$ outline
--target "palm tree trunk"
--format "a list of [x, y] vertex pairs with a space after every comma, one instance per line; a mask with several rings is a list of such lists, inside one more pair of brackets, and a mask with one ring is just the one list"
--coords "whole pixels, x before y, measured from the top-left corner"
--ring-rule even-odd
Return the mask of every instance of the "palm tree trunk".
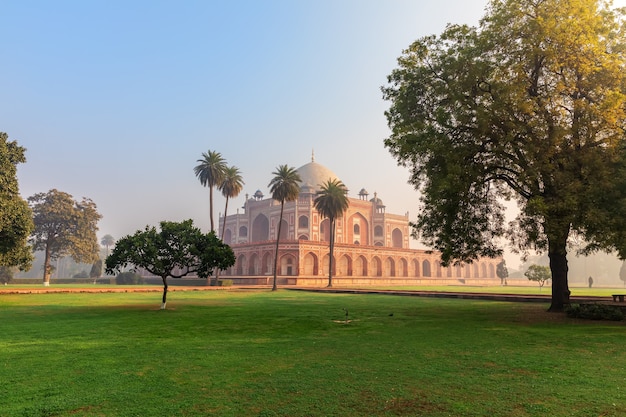
[[215, 230], [214, 225], [213, 206], [213, 187], [209, 187], [210, 197], [210, 221], [211, 231], [213, 231]]
[[[228, 205], [228, 197], [226, 197], [225, 210], [224, 215], [224, 219], [220, 239], [223, 241], [225, 230]], [[219, 268], [217, 268], [215, 274], [215, 285], [217, 286], [219, 282], [219, 276], [220, 272]]]
[[224, 220], [223, 222], [221, 235], [220, 237], [222, 241], [223, 241], [225, 230], [226, 223], [226, 219], [228, 207], [228, 203], [229, 199], [227, 195], [226, 199], [224, 216]]
[[331, 218], [330, 225], [331, 230], [330, 233], [329, 264], [329, 279], [327, 287], [332, 287], [332, 282], [333, 260], [334, 245], [335, 233], [335, 220]]
[[272, 291], [277, 291], [277, 274], [278, 260], [279, 242], [281, 231], [282, 222], [284, 205], [284, 199], [281, 203], [281, 208], [279, 221], [276, 240], [275, 256], [274, 263], [274, 267], [273, 282]]

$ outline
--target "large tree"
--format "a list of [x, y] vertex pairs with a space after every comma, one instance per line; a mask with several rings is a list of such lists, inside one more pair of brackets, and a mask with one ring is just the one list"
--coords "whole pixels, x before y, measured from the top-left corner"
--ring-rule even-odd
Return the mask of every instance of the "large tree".
[[280, 214], [276, 238], [275, 257], [274, 261], [273, 280], [272, 291], [277, 290], [277, 275], [278, 263], [279, 243], [281, 231], [284, 208], [285, 201], [295, 201], [298, 197], [300, 189], [300, 185], [301, 179], [296, 169], [287, 165], [281, 165], [271, 174], [274, 175], [268, 186], [274, 200], [280, 202], [281, 206]]
[[[569, 234], [577, 234], [588, 242], [591, 249], [609, 249], [623, 245], [618, 238], [608, 239], [609, 218], [624, 218], [626, 187], [617, 187], [626, 170], [619, 169], [623, 162], [626, 92], [625, 43], [621, 13], [596, 0], [492, 0], [478, 28], [450, 24], [440, 36], [430, 36], [417, 40], [403, 53], [383, 90], [383, 97], [392, 104], [386, 114], [392, 133], [384, 143], [400, 164], [410, 168], [410, 180], [421, 193], [421, 209], [415, 225], [425, 243], [441, 251], [443, 263], [471, 262], [481, 256], [499, 256], [498, 238], [508, 235], [517, 251], [537, 250], [548, 252], [552, 277], [552, 302], [549, 311], [561, 311], [569, 302], [567, 251]], [[520, 213], [510, 227], [505, 227], [504, 200], [517, 200]], [[610, 192], [613, 198], [610, 202], [604, 196]]]
[[142, 268], [152, 274], [161, 278], [163, 283], [163, 291], [161, 309], [166, 308], [168, 286], [167, 277], [180, 278], [194, 273], [201, 278], [206, 278], [210, 276], [214, 269], [225, 269], [235, 264], [235, 255], [231, 248], [220, 240], [213, 231], [203, 235], [200, 229], [194, 226], [192, 219], [181, 222], [161, 221], [159, 231], [154, 227], [147, 226], [144, 230], [137, 231], [134, 235], [128, 235], [118, 240], [115, 247], [106, 260], [106, 271], [108, 275], [123, 271], [128, 266]]
[[202, 158], [197, 160], [198, 164], [194, 168], [194, 172], [202, 185], [209, 188], [210, 219], [211, 231], [215, 230], [214, 224], [213, 205], [213, 192], [215, 187], [219, 188], [224, 178], [224, 173], [227, 166], [225, 160], [219, 152], [209, 150], [208, 152], [202, 154]]
[[96, 205], [91, 199], [85, 198], [76, 202], [70, 194], [53, 189], [45, 193], [38, 193], [28, 198], [33, 214], [35, 227], [30, 239], [34, 250], [44, 250], [43, 283], [45, 287], [49, 285], [52, 268], [51, 261], [63, 256], [69, 255], [78, 263], [92, 263], [98, 259], [99, 247], [96, 233], [98, 229], [97, 224], [102, 216], [98, 213]]
[[329, 254], [329, 264], [328, 287], [332, 287], [332, 279], [333, 263], [336, 226], [336, 220], [343, 215], [349, 206], [349, 201], [347, 195], [347, 189], [343, 182], [337, 179], [328, 179], [325, 183], [321, 184], [317, 196], [314, 201], [314, 206], [320, 214], [322, 218], [329, 218], [330, 231]]
[[27, 202], [20, 196], [17, 177], [17, 164], [25, 162], [25, 149], [18, 145], [16, 141], [9, 141], [6, 133], [0, 131], [0, 266], [9, 267], [18, 267], [23, 270], [29, 269], [32, 262], [32, 252], [27, 244], [28, 238], [34, 228], [32, 214]]

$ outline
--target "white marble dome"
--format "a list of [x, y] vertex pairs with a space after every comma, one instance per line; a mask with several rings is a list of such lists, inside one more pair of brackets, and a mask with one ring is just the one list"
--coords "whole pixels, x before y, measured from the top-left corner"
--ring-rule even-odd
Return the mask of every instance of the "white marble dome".
[[312, 161], [296, 169], [301, 179], [300, 185], [308, 190], [313, 188], [315, 193], [320, 190], [320, 185], [330, 180], [338, 179], [337, 175], [330, 169], [318, 163]]

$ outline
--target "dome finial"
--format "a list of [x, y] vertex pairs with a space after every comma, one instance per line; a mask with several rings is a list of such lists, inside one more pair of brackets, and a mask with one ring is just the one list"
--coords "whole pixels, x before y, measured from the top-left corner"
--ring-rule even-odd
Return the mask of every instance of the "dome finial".
[[311, 162], [315, 162], [314, 157], [314, 150], [312, 147], [312, 151]]

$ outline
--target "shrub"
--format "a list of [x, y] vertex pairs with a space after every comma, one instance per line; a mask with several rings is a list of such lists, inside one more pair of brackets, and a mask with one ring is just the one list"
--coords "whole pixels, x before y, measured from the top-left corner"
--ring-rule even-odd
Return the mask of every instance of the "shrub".
[[566, 310], [568, 317], [596, 320], [605, 320], [620, 321], [624, 319], [624, 315], [622, 311], [619, 307], [601, 304], [581, 304], [583, 305], [573, 306]]
[[220, 286], [229, 287], [233, 285], [233, 280], [231, 279], [220, 279], [218, 285]]
[[134, 285], [143, 283], [143, 278], [138, 274], [134, 272], [128, 271], [130, 272], [123, 272], [117, 275], [115, 279], [117, 285]]
[[81, 278], [79, 279], [89, 278], [89, 274], [85, 271], [84, 270], [79, 272], [75, 274], [74, 274], [72, 278]]

